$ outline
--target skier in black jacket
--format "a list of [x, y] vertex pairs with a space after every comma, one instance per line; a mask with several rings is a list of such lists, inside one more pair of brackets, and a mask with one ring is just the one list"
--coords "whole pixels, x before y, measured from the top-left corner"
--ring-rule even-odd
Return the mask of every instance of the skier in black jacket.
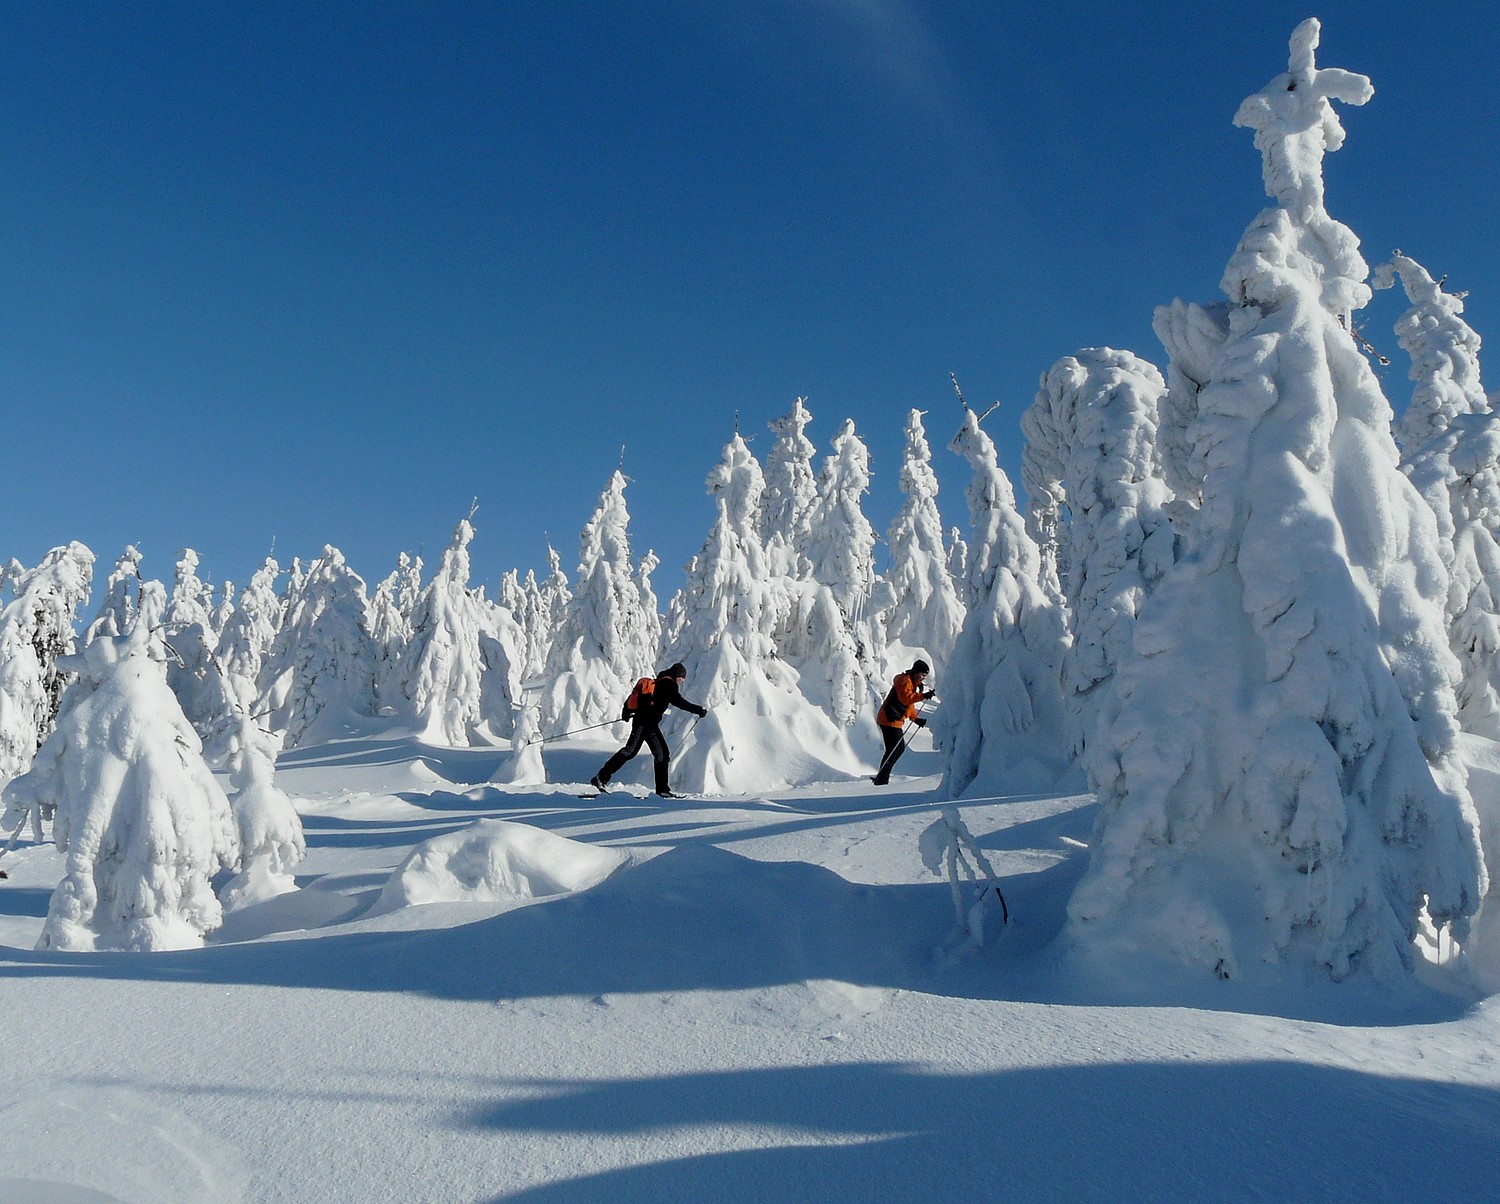
[[631, 698], [638, 703], [632, 711], [628, 702], [622, 717], [632, 719], [632, 728], [626, 744], [614, 754], [591, 780], [591, 785], [601, 792], [605, 791], [612, 777], [640, 751], [643, 743], [649, 746], [654, 762], [656, 795], [668, 799], [679, 797], [670, 790], [668, 782], [670, 751], [660, 730], [660, 723], [669, 706], [674, 706], [701, 717], [707, 714], [706, 709], [683, 698], [679, 687], [686, 677], [686, 667], [679, 661], [656, 676], [651, 691]]

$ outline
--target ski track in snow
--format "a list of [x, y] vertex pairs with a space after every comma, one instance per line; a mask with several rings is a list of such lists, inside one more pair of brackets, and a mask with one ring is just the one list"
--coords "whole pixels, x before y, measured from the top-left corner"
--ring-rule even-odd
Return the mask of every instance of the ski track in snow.
[[[1500, 1004], [1420, 988], [1397, 1000], [1325, 985], [1271, 998], [1235, 984], [1171, 987], [1129, 975], [1102, 983], [1071, 972], [1048, 949], [1087, 854], [1092, 800], [1025, 796], [961, 802], [960, 811], [1000, 876], [1015, 922], [986, 950], [953, 966], [941, 956], [954, 930], [948, 886], [923, 869], [916, 843], [938, 805], [933, 754], [913, 753], [885, 791], [859, 780], [762, 797], [661, 801], [627, 792], [581, 802], [572, 783], [509, 789], [484, 784], [503, 753], [364, 739], [285, 755], [277, 779], [302, 810], [310, 850], [295, 892], [233, 914], [207, 949], [162, 955], [33, 953], [61, 862], [50, 845], [19, 847], [0, 893], [0, 976], [10, 1013], [27, 1028], [12, 1045], [0, 1106], [6, 1153], [0, 1200], [369, 1201], [590, 1200], [1460, 1198], [1500, 1170], [1500, 1075], [1493, 1055]], [[412, 847], [484, 819], [504, 819], [627, 852], [630, 862], [592, 890], [533, 901], [434, 903], [365, 915]], [[556, 762], [590, 764], [598, 749], [582, 744]]]

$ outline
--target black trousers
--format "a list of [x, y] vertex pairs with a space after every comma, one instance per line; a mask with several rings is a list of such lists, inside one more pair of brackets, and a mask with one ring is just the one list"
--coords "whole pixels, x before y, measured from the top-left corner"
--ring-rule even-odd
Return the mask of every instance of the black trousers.
[[879, 768], [873, 780], [878, 785], [887, 784], [892, 769], [904, 751], [904, 729], [887, 726], [882, 724], [880, 729], [884, 742], [884, 754]]
[[660, 794], [669, 790], [668, 775], [670, 752], [658, 725], [653, 722], [634, 721], [627, 743], [609, 759], [598, 774], [599, 780], [606, 785], [618, 771], [639, 753], [643, 744], [648, 746], [653, 757], [655, 774], [655, 791]]

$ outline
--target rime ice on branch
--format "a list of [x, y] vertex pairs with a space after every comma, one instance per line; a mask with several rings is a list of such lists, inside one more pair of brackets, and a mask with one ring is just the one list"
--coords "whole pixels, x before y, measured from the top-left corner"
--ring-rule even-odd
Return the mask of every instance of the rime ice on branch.
[[1362, 103], [1373, 93], [1365, 77], [1315, 67], [1319, 23], [1308, 20], [1293, 34], [1289, 70], [1243, 104], [1236, 120], [1255, 129], [1268, 193], [1281, 202], [1251, 223], [1225, 273], [1229, 332], [1199, 397], [1193, 450], [1205, 468], [1201, 504], [1183, 533], [1185, 552], [1150, 597], [1137, 623], [1134, 657], [1117, 673], [1121, 712], [1108, 731], [1090, 866], [1070, 905], [1070, 932], [1087, 948], [1116, 944], [1234, 976], [1271, 962], [1317, 968], [1335, 978], [1400, 974], [1413, 963], [1412, 941], [1423, 910], [1462, 941], [1485, 889], [1474, 812], [1456, 750], [1455, 664], [1442, 625], [1445, 578], [1432, 514], [1396, 466], [1388, 403], [1349, 332], [1350, 314], [1370, 296], [1354, 235], [1324, 212], [1321, 161], [1344, 138], [1330, 100]]

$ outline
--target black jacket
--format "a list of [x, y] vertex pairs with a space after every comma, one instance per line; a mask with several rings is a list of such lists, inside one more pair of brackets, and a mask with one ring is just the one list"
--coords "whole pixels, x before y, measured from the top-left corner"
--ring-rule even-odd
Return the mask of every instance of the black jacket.
[[650, 697], [642, 700], [634, 714], [624, 716], [642, 724], [658, 725], [671, 705], [701, 717], [706, 714], [706, 709], [681, 697], [676, 678], [663, 675], [655, 678], [654, 692]]

